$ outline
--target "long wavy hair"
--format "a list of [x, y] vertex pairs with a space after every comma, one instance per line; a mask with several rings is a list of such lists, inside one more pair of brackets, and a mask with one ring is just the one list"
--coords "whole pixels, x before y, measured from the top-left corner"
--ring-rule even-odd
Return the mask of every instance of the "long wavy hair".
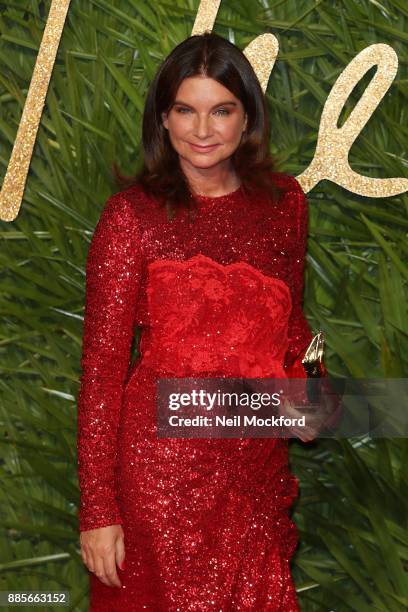
[[239, 145], [232, 155], [232, 163], [245, 192], [252, 193], [260, 190], [274, 198], [280, 193], [273, 180], [272, 173], [275, 169], [275, 163], [269, 151], [270, 128], [265, 97], [257, 77], [249, 61], [238, 47], [215, 33], [207, 33], [191, 36], [175, 47], [161, 65], [148, 91], [143, 117], [142, 136], [144, 157], [142, 169], [132, 176], [127, 176], [121, 173], [115, 161], [112, 166], [114, 177], [118, 185], [125, 188], [139, 183], [146, 193], [158, 199], [161, 203], [176, 207], [186, 206], [191, 207], [191, 193], [187, 179], [180, 166], [178, 155], [171, 143], [167, 131], [163, 125], [161, 113], [169, 111], [176, 98], [177, 91], [182, 81], [186, 78], [198, 75], [204, 75], [217, 81], [234, 94], [241, 102], [247, 115], [247, 127], [243, 134]]

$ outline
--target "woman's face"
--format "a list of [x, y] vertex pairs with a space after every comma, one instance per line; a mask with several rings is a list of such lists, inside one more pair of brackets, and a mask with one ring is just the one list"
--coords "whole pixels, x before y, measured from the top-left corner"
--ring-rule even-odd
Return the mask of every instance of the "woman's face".
[[243, 131], [247, 128], [247, 117], [241, 101], [230, 91], [214, 79], [201, 75], [184, 79], [177, 91], [175, 100], [168, 113], [162, 113], [163, 126], [168, 130], [170, 141], [183, 162], [196, 168], [209, 168], [228, 160], [239, 145]]

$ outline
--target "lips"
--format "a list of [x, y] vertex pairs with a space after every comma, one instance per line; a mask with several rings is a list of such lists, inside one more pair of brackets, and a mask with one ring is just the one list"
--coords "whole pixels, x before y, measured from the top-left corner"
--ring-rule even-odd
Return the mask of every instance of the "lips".
[[219, 144], [208, 145], [202, 146], [204, 145], [198, 145], [193, 143], [189, 143], [190, 146], [194, 151], [202, 153], [207, 153], [212, 151], [216, 149], [215, 148], [219, 146]]

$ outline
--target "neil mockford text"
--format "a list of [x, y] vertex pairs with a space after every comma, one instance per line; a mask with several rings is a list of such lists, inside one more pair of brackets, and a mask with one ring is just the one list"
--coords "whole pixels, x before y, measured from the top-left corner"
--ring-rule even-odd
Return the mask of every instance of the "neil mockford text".
[[[212, 393], [202, 389], [194, 390], [188, 392], [176, 393], [168, 393], [168, 408], [172, 411], [185, 410], [192, 407], [196, 409], [205, 411], [204, 414], [198, 414], [188, 417], [176, 415], [170, 416], [168, 420], [169, 425], [173, 427], [185, 426], [190, 427], [212, 427], [214, 423], [212, 418], [206, 415], [211, 411], [215, 411], [222, 406], [231, 406], [237, 408], [243, 407], [258, 410], [264, 406], [279, 407], [282, 403], [281, 392], [269, 393], [223, 392], [219, 391]], [[256, 415], [243, 415], [242, 421], [240, 414], [225, 416], [215, 415], [215, 424], [224, 427], [236, 427], [245, 426], [254, 427], [264, 426], [271, 427], [294, 426], [305, 426], [305, 415], [298, 418], [289, 418], [282, 415], [277, 416], [273, 415], [263, 418]]]

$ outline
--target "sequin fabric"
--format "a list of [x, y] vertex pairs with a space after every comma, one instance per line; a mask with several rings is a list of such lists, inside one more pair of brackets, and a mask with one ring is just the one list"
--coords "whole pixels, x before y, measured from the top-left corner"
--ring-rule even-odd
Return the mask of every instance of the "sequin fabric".
[[[289, 470], [287, 439], [270, 438], [222, 439], [156, 438], [156, 381], [159, 376], [305, 376], [300, 361], [313, 335], [302, 311], [302, 293], [308, 217], [307, 200], [295, 178], [282, 173], [274, 173], [281, 195], [274, 203], [266, 198], [248, 198], [240, 188], [222, 197], [196, 196], [198, 215], [192, 220], [185, 210], [169, 221], [164, 210], [137, 185], [111, 196], [104, 206], [89, 248], [86, 271], [86, 294], [80, 388], [78, 398], [78, 472], [81, 495], [79, 513], [80, 531], [121, 523], [125, 534], [125, 570], [120, 573], [122, 588], [105, 586], [94, 574], [90, 574], [91, 611], [217, 612], [248, 611], [295, 612], [299, 609], [289, 564], [298, 542], [297, 527], [288, 514], [298, 491], [298, 480]], [[130, 363], [131, 347], [136, 325], [142, 330], [137, 361]]]
[[289, 314], [291, 310], [291, 297], [289, 288], [283, 281], [263, 274], [246, 262], [236, 262], [225, 266], [200, 253], [184, 261], [158, 260], [149, 264], [148, 306], [151, 317], [151, 339], [150, 348], [144, 352], [144, 364], [152, 367], [165, 369], [167, 373], [179, 376], [195, 376], [203, 372], [216, 372], [233, 377], [286, 377], [283, 364], [288, 345], [287, 331]]

